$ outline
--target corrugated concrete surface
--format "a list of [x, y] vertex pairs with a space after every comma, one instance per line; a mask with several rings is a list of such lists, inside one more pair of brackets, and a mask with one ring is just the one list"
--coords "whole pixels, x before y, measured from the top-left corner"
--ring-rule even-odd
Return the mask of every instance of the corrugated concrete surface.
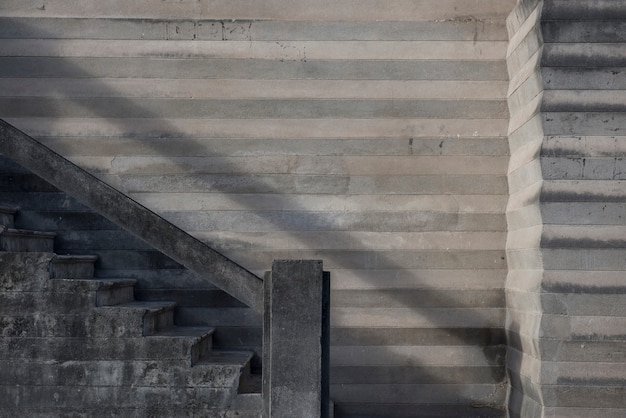
[[508, 223], [507, 256], [510, 270], [507, 281], [507, 330], [509, 341], [507, 364], [512, 386], [509, 407], [511, 417], [561, 417], [624, 416], [626, 409], [624, 394], [625, 365], [624, 312], [623, 202], [622, 170], [624, 115], [624, 51], [622, 27], [626, 15], [621, 2], [591, 1], [521, 1], [508, 20], [511, 37], [508, 58], [511, 81], [508, 103], [511, 109], [509, 183], [511, 196], [507, 212]]

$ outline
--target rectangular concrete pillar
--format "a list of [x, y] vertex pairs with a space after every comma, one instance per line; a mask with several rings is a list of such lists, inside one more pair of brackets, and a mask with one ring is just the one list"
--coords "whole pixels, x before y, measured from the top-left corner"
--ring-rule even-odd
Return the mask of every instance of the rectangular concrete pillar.
[[322, 262], [318, 260], [274, 260], [271, 273], [266, 274], [265, 285], [264, 342], [263, 351], [263, 392], [265, 416], [273, 418], [299, 417], [304, 418], [328, 417], [329, 323], [330, 276], [322, 271]]

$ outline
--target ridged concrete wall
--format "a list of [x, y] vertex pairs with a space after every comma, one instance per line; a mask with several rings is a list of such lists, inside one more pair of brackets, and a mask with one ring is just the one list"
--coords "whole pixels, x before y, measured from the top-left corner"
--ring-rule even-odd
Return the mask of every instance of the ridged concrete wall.
[[[506, 392], [504, 372], [504, 292], [508, 146], [507, 77], [505, 57], [508, 39], [504, 21], [514, 2], [501, 0], [280, 2], [158, 1], [124, 3], [63, 1], [50, 4], [19, 0], [5, 0], [0, 7], [0, 115], [186, 230], [258, 273], [270, 268], [272, 258], [321, 258], [332, 273], [332, 307], [331, 396], [336, 403], [338, 416], [408, 416], [436, 414], [451, 416], [502, 416]], [[182, 321], [243, 328], [260, 324], [259, 318], [231, 302], [211, 311], [199, 299], [203, 289], [171, 290], [194, 284], [190, 277], [170, 285], [146, 274], [139, 279], [146, 296], [176, 296], [184, 308], [178, 314]], [[120, 273], [118, 233], [105, 232], [98, 252], [105, 275]], [[86, 235], [75, 236], [75, 242], [87, 242]]]
[[621, 167], [624, 150], [624, 52], [624, 22], [626, 8], [622, 2], [592, 1], [545, 1], [520, 1], [508, 21], [511, 37], [508, 58], [511, 81], [509, 104], [511, 110], [509, 184], [511, 196], [507, 212], [509, 230], [507, 250], [510, 271], [507, 280], [507, 331], [510, 344], [507, 363], [511, 380], [510, 417], [620, 417], [626, 414], [625, 379], [626, 374], [624, 329], [626, 292], [624, 286], [624, 192]]

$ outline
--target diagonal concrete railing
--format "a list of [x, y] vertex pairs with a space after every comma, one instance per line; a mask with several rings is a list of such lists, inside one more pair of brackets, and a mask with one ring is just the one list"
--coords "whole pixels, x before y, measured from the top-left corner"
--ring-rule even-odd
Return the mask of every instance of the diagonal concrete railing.
[[0, 119], [0, 153], [41, 177], [59, 189], [70, 195], [124, 229], [138, 237], [153, 247], [247, 305], [259, 313], [263, 313], [263, 280], [174, 225], [55, 152], [28, 135]]
[[276, 260], [265, 281], [209, 247], [205, 244], [11, 125], [0, 119], [0, 154], [11, 159], [121, 227], [255, 310], [264, 314], [263, 375], [264, 416], [279, 418], [295, 416], [328, 418], [331, 414], [329, 396], [329, 337], [330, 275], [322, 270], [322, 262], [309, 260]]

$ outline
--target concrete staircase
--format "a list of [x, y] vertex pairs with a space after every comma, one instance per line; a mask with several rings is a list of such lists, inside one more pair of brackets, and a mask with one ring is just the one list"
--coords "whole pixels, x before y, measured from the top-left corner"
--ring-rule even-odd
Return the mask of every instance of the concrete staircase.
[[175, 303], [163, 301], [137, 301], [134, 297], [135, 279], [94, 278], [94, 266], [98, 257], [85, 255], [59, 255], [52, 253], [55, 233], [31, 231], [15, 228], [15, 210], [0, 207], [0, 314], [0, 350], [3, 354], [0, 364], [0, 416], [22, 417], [71, 416], [91, 417], [122, 416], [126, 417], [227, 416], [258, 417], [262, 407], [260, 394], [251, 392], [260, 389], [258, 379], [250, 374], [252, 352], [217, 350], [212, 348], [213, 328], [175, 326], [174, 317]]
[[625, 92], [624, 23], [626, 9], [621, 2], [593, 1], [547, 1], [522, 1], [508, 21], [512, 36], [509, 58], [512, 83], [509, 101], [511, 108], [511, 153], [508, 256], [511, 269], [507, 284], [509, 352], [507, 361], [512, 385], [509, 412], [512, 417], [622, 417], [626, 415], [626, 336], [626, 282], [624, 278], [624, 227], [626, 194], [624, 187], [623, 159], [626, 149], [623, 131], [626, 120]]

